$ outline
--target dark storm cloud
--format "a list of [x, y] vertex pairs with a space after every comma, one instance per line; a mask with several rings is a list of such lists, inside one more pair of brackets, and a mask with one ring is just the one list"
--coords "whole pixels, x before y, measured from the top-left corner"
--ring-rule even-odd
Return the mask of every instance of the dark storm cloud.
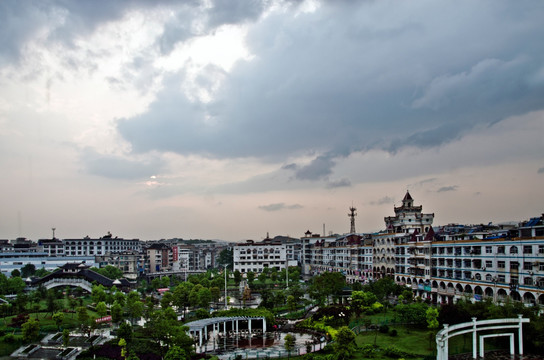
[[163, 170], [164, 163], [160, 159], [152, 158], [143, 161], [129, 160], [110, 155], [103, 155], [98, 153], [91, 149], [87, 148], [81, 154], [81, 161], [84, 165], [88, 173], [104, 177], [120, 179], [141, 179], [139, 180], [147, 179]]
[[510, 116], [543, 108], [544, 84], [534, 75], [542, 71], [544, 60], [542, 9], [536, 1], [510, 7], [508, 2], [464, 2], [452, 4], [425, 2], [416, 10], [410, 3], [398, 2], [395, 8], [387, 9], [388, 2], [353, 3], [343, 3], [341, 7], [329, 2], [315, 13], [271, 16], [251, 28], [248, 44], [255, 58], [248, 62], [240, 62], [228, 76], [216, 98], [209, 104], [192, 104], [177, 90], [179, 83], [167, 86], [147, 113], [119, 122], [120, 133], [131, 142], [136, 151], [158, 150], [223, 158], [250, 156], [278, 160], [290, 155], [317, 153], [312, 163], [290, 165], [298, 180], [322, 180], [331, 175], [336, 159], [354, 152], [378, 148], [394, 152], [407, 146], [422, 148], [436, 147], [464, 136], [480, 124], [491, 124]]
[[[169, 53], [177, 43], [182, 42], [190, 37], [202, 35], [224, 24], [233, 24], [257, 19], [269, 5], [269, 1], [245, 0], [239, 1], [217, 0], [213, 1], [210, 7], [204, 7], [202, 2], [198, 0], [187, 0], [180, 2], [175, 2], [168, 0], [132, 0], [128, 1], [114, 0], [75, 1], [71, 0], [37, 0], [31, 1], [6, 0], [0, 2], [0, 23], [2, 27], [0, 34], [0, 64], [18, 61], [22, 50], [30, 39], [46, 29], [48, 32], [46, 41], [57, 42], [69, 47], [74, 47], [76, 40], [91, 34], [102, 24], [118, 20], [133, 11], [140, 11], [147, 14], [154, 9], [168, 9], [172, 15], [171, 19], [165, 24], [162, 36], [157, 41], [160, 50], [164, 53]], [[205, 18], [205, 26], [197, 31], [191, 25], [192, 20]]]

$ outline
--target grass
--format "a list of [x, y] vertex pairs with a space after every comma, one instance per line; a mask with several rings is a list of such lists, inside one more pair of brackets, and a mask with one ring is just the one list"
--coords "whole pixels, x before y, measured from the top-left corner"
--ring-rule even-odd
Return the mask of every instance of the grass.
[[417, 354], [421, 357], [433, 354], [433, 350], [429, 349], [429, 339], [427, 330], [409, 330], [404, 327], [390, 326], [390, 330], [394, 329], [397, 330], [397, 336], [392, 336], [374, 331], [363, 332], [356, 336], [356, 343], [359, 347], [365, 344], [373, 344], [376, 339], [376, 345], [382, 348], [393, 345], [400, 350], [408, 353]]

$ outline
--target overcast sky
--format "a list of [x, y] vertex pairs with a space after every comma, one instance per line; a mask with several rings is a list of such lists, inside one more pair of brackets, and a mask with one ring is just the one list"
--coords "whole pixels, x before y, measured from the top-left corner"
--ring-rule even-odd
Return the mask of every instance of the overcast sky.
[[350, 230], [348, 207], [357, 207], [356, 231], [363, 232], [380, 231], [408, 189], [425, 213], [435, 213], [435, 225], [454, 223], [481, 223], [524, 220], [544, 213], [544, 3], [540, 1], [313, 1], [279, 0], [135, 1], [5, 0], [0, 2], [0, 153], [1, 185], [0, 238], [49, 238], [55, 226], [57, 238], [101, 236], [111, 231], [114, 236], [145, 239], [180, 237], [238, 241], [276, 235], [303, 236], [304, 231], [345, 233]]

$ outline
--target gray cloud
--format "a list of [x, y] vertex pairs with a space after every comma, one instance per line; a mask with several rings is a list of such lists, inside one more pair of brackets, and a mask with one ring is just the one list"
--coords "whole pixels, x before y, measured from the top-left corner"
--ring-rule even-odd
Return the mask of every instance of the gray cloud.
[[372, 201], [371, 200], [370, 205], [377, 205], [392, 204], [394, 203], [394, 199], [393, 198], [388, 196], [385, 196], [376, 201]]
[[349, 187], [351, 186], [351, 182], [350, 180], [346, 178], [341, 178], [343, 179], [333, 180], [335, 181], [330, 181], [326, 183], [326, 187], [330, 189], [335, 188], [345, 187]]
[[539, 168], [537, 172], [539, 174], [544, 174], [544, 167], [540, 168]]
[[442, 192], [457, 191], [458, 186], [456, 185], [452, 185], [454, 186], [447, 186], [439, 188], [436, 192]]
[[[466, 135], [479, 124], [491, 124], [512, 115], [543, 108], [544, 84], [535, 80], [544, 58], [542, 12], [535, 2], [512, 8], [505, 3], [459, 3], [450, 6], [428, 2], [417, 14], [409, 5], [398, 2], [399, 8], [377, 23], [374, 16], [384, 10], [385, 2], [334, 5], [326, 2], [316, 13], [270, 16], [252, 27], [247, 44], [256, 56], [252, 61], [239, 63], [228, 76], [216, 98], [209, 104], [191, 103], [177, 90], [180, 73], [170, 80], [146, 113], [119, 122], [119, 131], [138, 153], [153, 150], [205, 155], [218, 158], [251, 156], [278, 160], [288, 155], [313, 153], [318, 154], [310, 164], [296, 166], [295, 178], [301, 180], [320, 180], [332, 175], [336, 157], [376, 148], [395, 152], [406, 147], [428, 148], [437, 147]], [[255, 19], [259, 10], [255, 14], [239, 17]], [[262, 142], [264, 136], [273, 147]], [[460, 18], [464, 27], [457, 26]]]
[[158, 173], [163, 169], [164, 163], [159, 159], [153, 157], [149, 157], [145, 160], [129, 160], [116, 156], [100, 154], [88, 148], [83, 150], [80, 155], [80, 159], [87, 172], [93, 175], [119, 179], [148, 179], [149, 177]]
[[274, 211], [278, 211], [287, 209], [291, 210], [295, 209], [299, 209], [303, 208], [303, 206], [298, 204], [288, 205], [284, 203], [276, 203], [272, 204], [264, 205], [258, 207], [259, 209], [270, 212]]

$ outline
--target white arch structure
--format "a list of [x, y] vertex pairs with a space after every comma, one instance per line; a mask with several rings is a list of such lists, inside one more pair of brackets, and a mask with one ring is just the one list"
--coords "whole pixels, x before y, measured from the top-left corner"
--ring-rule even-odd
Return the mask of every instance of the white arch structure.
[[92, 292], [92, 283], [85, 279], [77, 278], [53, 278], [42, 284], [47, 289], [49, 289], [60, 286], [64, 287], [68, 286], [79, 287], [89, 292]]
[[[523, 323], [529, 323], [531, 319], [522, 318], [522, 315], [518, 315], [518, 318], [512, 318], [485, 320], [476, 321], [476, 318], [472, 318], [472, 322], [468, 322], [450, 326], [444, 323], [444, 329], [440, 330], [436, 335], [437, 351], [437, 360], [448, 360], [448, 342], [449, 338], [467, 333], [472, 333], [473, 347], [473, 358], [477, 360], [478, 354], [478, 349], [480, 349], [480, 357], [484, 358], [484, 339], [491, 337], [499, 337], [510, 336], [510, 353], [515, 355], [515, 347], [514, 342], [515, 328], [518, 332], [518, 343], [519, 355], [523, 355], [523, 336], [522, 327]], [[497, 330], [503, 330], [505, 329], [513, 329], [512, 333], [505, 333], [495, 334], [491, 333], [478, 336], [478, 332]], [[480, 341], [480, 347], [478, 347], [478, 338]]]
[[230, 332], [239, 333], [240, 331], [239, 323], [245, 322], [247, 325], [247, 332], [250, 336], [255, 329], [252, 325], [252, 321], [260, 321], [260, 325], [262, 325], [262, 332], [266, 334], [267, 326], [265, 317], [235, 316], [237, 317], [219, 317], [203, 319], [190, 322], [184, 325], [188, 327], [188, 332], [194, 339], [198, 338], [198, 345], [200, 349], [204, 341], [208, 340], [208, 334], [209, 330], [208, 326], [212, 326], [212, 337], [216, 337], [220, 331], [223, 327], [223, 333], [226, 337], [230, 326]]

